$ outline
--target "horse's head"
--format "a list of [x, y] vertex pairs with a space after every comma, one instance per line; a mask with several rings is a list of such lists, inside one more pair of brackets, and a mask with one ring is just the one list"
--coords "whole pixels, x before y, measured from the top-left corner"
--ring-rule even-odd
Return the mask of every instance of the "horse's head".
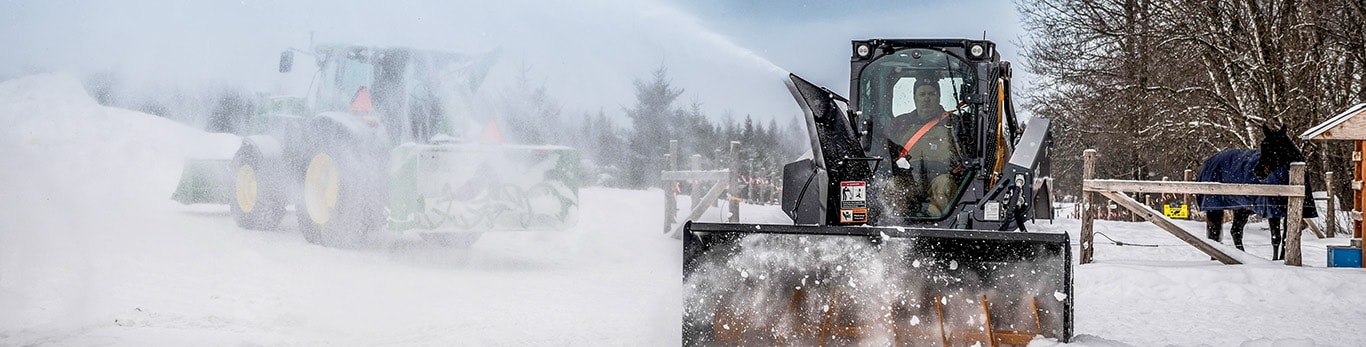
[[1278, 129], [1274, 129], [1262, 124], [1264, 137], [1259, 146], [1261, 155], [1255, 173], [1258, 179], [1266, 179], [1269, 174], [1294, 162], [1301, 162], [1305, 160], [1304, 155], [1287, 134], [1286, 130], [1283, 126]]

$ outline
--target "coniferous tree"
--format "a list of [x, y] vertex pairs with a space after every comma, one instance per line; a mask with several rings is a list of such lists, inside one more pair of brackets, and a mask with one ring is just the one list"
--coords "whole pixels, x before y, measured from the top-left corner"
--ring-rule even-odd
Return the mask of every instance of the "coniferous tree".
[[503, 116], [509, 128], [505, 130], [513, 142], [527, 144], [564, 144], [561, 140], [566, 132], [559, 119], [563, 106], [549, 94], [543, 82], [539, 84], [532, 83], [529, 66], [523, 65], [514, 83], [502, 94]]
[[637, 104], [625, 110], [627, 116], [631, 119], [633, 128], [627, 144], [629, 150], [627, 159], [628, 169], [624, 178], [626, 187], [641, 188], [656, 185], [664, 154], [667, 153], [669, 140], [677, 138], [671, 128], [677, 124], [680, 113], [672, 104], [684, 91], [680, 88], [674, 88], [667, 77], [667, 68], [661, 67], [654, 71], [652, 79], [648, 81], [635, 80]]

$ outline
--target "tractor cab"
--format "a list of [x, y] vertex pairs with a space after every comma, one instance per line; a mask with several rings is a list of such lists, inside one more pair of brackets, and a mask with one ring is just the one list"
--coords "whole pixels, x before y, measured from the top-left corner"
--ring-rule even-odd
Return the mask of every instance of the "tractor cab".
[[[357, 112], [356, 105], [369, 105], [373, 114], [357, 115], [374, 117], [383, 124], [391, 143], [430, 143], [434, 140], [447, 139], [437, 135], [458, 136], [464, 121], [475, 114], [474, 95], [483, 81], [497, 54], [493, 53], [478, 56], [405, 48], [389, 48], [348, 45], [327, 44], [316, 46], [311, 54], [316, 58], [318, 70], [311, 84], [309, 96], [314, 112]], [[287, 72], [292, 68], [293, 50], [282, 53], [280, 71]]]
[[874, 165], [874, 181], [879, 182], [872, 223], [891, 225], [934, 224], [963, 227], [973, 222], [1007, 219], [995, 214], [978, 216], [955, 215], [983, 198], [983, 193], [993, 189], [1020, 134], [1008, 103], [1009, 63], [1001, 61], [992, 42], [968, 40], [868, 40], [852, 42], [850, 105], [856, 122], [868, 131], [862, 140], [867, 157], [880, 158]]
[[867, 156], [880, 158], [874, 173], [883, 184], [879, 190], [884, 192], [877, 203], [883, 205], [883, 218], [902, 219], [939, 219], [946, 216], [976, 171], [968, 164], [975, 151], [974, 121], [977, 109], [984, 105], [967, 102], [965, 95], [971, 93], [977, 73], [966, 60], [944, 51], [926, 48], [906, 48], [872, 59], [858, 73], [856, 108], [867, 121], [870, 139], [865, 151]]

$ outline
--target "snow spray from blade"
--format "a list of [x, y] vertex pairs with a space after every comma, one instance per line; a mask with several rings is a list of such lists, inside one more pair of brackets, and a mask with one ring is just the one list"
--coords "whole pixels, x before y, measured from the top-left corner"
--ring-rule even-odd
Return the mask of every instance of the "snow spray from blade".
[[[1028, 339], [1038, 334], [1053, 338], [1062, 334], [1064, 305], [1069, 305], [1064, 256], [1042, 252], [1035, 256], [1001, 256], [1009, 250], [981, 257], [980, 247], [1019, 247], [987, 241], [946, 240], [938, 237], [888, 238], [877, 240], [855, 236], [754, 234], [702, 256], [684, 282], [684, 345], [717, 343], [810, 345], [823, 344], [881, 345], [966, 344], [1012, 334]], [[975, 242], [978, 251], [962, 252], [962, 246]]]

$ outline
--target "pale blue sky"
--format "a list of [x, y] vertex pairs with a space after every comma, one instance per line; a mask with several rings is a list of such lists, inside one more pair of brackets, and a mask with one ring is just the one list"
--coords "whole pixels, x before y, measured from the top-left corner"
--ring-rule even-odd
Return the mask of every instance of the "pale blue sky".
[[979, 38], [985, 33], [987, 38], [996, 42], [1005, 60], [1022, 63], [1016, 43], [1025, 34], [1019, 23], [1015, 4], [1008, 0], [929, 1], [925, 0], [852, 0], [848, 1], [786, 0], [668, 0], [707, 23], [707, 27], [730, 37], [738, 44], [753, 50], [778, 65], [839, 91], [847, 91], [848, 73], [849, 41], [854, 39], [934, 37]]
[[308, 32], [315, 32], [318, 42], [335, 41], [411, 46], [473, 52], [502, 49], [503, 59], [490, 76], [488, 92], [497, 92], [521, 65], [529, 66], [573, 116], [602, 109], [611, 114], [633, 102], [631, 79], [647, 77], [654, 68], [667, 65], [676, 86], [686, 89], [684, 102], [700, 101], [709, 114], [786, 120], [798, 112], [780, 79], [789, 70], [842, 93], [848, 88], [848, 40], [878, 37], [981, 37], [984, 30], [999, 45], [1004, 58], [1019, 61], [1013, 42], [1021, 35], [1014, 4], [1004, 0], [937, 1], [621, 0], [548, 1], [528, 0], [484, 1], [420, 1], [384, 3], [358, 0], [322, 1], [110, 1], [88, 0], [18, 1], [0, 0], [0, 77], [40, 71], [69, 71], [79, 73], [114, 68], [136, 77], [132, 83], [183, 85], [211, 81], [246, 85], [257, 90], [296, 92], [299, 83], [273, 72], [280, 51], [286, 47], [308, 47]]

